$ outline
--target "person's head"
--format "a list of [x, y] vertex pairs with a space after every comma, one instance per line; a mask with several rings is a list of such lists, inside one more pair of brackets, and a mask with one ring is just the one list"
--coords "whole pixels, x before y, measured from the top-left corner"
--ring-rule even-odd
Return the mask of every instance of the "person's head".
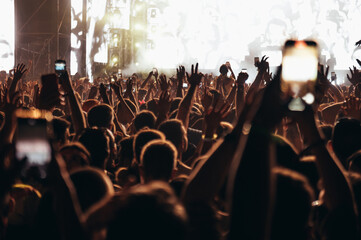
[[80, 206], [83, 212], [85, 212], [95, 205], [103, 201], [109, 200], [114, 194], [114, 189], [110, 180], [105, 174], [104, 172], [96, 168], [90, 167], [84, 167], [86, 168], [81, 168], [71, 173], [70, 177], [74, 185], [76, 191]]
[[167, 140], [168, 140], [173, 143], [173, 144], [176, 148], [178, 152], [178, 154], [177, 158], [180, 158], [182, 152], [186, 151], [188, 143], [188, 139], [186, 133], [186, 131], [181, 121], [176, 119], [172, 119], [164, 122], [160, 125], [158, 129], [165, 134]]
[[69, 172], [74, 170], [75, 169], [80, 168], [85, 166], [89, 166], [91, 157], [89, 151], [79, 142], [72, 142], [67, 144], [60, 148], [60, 151], [59, 151], [63, 158], [66, 164], [67, 169]]
[[165, 140], [165, 135], [161, 132], [157, 130], [145, 129], [144, 129], [140, 131], [135, 135], [133, 143], [133, 151], [134, 157], [138, 165], [140, 163], [141, 155], [142, 150], [145, 145], [149, 142], [153, 140], [162, 139], [160, 140]]
[[343, 118], [338, 120], [333, 130], [332, 139], [332, 147], [334, 152], [346, 169], [348, 169], [347, 162], [347, 158], [357, 151], [361, 149], [361, 126], [359, 120], [347, 118]]
[[187, 230], [186, 226], [187, 220], [185, 209], [178, 201], [172, 190], [167, 183], [155, 181], [148, 184], [133, 187], [125, 198], [124, 203], [115, 216], [117, 217], [109, 224], [108, 231], [107, 240], [116, 240], [120, 239], [125, 240], [141, 240], [148, 239], [167, 240], [171, 239], [176, 240], [185, 240]]
[[226, 75], [228, 73], [228, 69], [226, 65], [224, 64], [223, 63], [220, 67], [219, 71], [221, 74], [222, 75]]
[[150, 111], [146, 110], [143, 110], [136, 115], [134, 119], [134, 125], [136, 132], [137, 132], [142, 129], [142, 128], [147, 127], [154, 130], [156, 118], [154, 114]]
[[119, 156], [118, 162], [119, 160], [119, 166], [124, 167], [130, 167], [133, 160], [134, 156], [133, 146], [134, 136], [130, 136], [132, 137], [128, 137], [124, 138], [120, 141], [118, 147], [119, 145], [118, 158]]
[[88, 113], [88, 121], [89, 127], [101, 127], [110, 129], [113, 124], [114, 114], [112, 107], [107, 104], [101, 104], [91, 108]]
[[273, 213], [271, 233], [271, 239], [287, 240], [285, 239], [305, 240], [309, 238], [309, 225], [312, 202], [314, 198], [314, 193], [307, 180], [305, 177], [298, 173], [284, 168], [274, 168], [273, 172], [276, 176], [276, 198]]
[[109, 147], [109, 140], [106, 134], [103, 130], [99, 129], [92, 129], [88, 128], [83, 131], [79, 138], [79, 142], [83, 144], [90, 153], [91, 155], [91, 160], [90, 165], [96, 167], [103, 169], [105, 169], [106, 164], [108, 160], [110, 152]]
[[175, 147], [171, 142], [164, 140], [153, 140], [145, 145], [141, 153], [141, 157], [140, 172], [144, 182], [149, 182], [155, 180], [157, 180], [169, 182], [172, 178], [175, 172], [176, 168], [176, 156], [177, 152]]
[[60, 147], [68, 142], [69, 132], [70, 122], [67, 121], [67, 120], [60, 118], [54, 117], [52, 121], [53, 125], [53, 128], [54, 138], [59, 144]]

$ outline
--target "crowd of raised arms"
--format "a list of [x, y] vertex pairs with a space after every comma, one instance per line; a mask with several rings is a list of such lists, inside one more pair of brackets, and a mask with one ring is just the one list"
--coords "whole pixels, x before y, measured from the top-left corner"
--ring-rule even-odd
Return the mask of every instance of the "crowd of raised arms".
[[[246, 72], [234, 73], [228, 63], [220, 66], [218, 76], [198, 72], [198, 64], [177, 68], [174, 77], [170, 78], [153, 70], [143, 78], [138, 74], [127, 76], [115, 75], [98, 77], [91, 84], [88, 78], [72, 78], [66, 71], [58, 76], [59, 87], [47, 89], [37, 80], [29, 79], [26, 65], [20, 63], [9, 74], [3, 70], [0, 75], [0, 202], [1, 206], [0, 239], [105, 239], [136, 240], [141, 239], [174, 240], [203, 239], [286, 240], [361, 239], [361, 100], [361, 72], [354, 66], [347, 76], [349, 83], [342, 85], [334, 84], [328, 77], [328, 67], [320, 64], [315, 89], [315, 102], [300, 112], [289, 111], [287, 105], [290, 99], [281, 92], [280, 81], [281, 66], [272, 74], [269, 69], [268, 58], [264, 57], [258, 62], [256, 79], [250, 79]], [[27, 159], [18, 159], [16, 152], [16, 141], [21, 134], [14, 114], [20, 109], [29, 110], [39, 109], [52, 113], [51, 159], [47, 167], [45, 179], [37, 168], [23, 172]]]

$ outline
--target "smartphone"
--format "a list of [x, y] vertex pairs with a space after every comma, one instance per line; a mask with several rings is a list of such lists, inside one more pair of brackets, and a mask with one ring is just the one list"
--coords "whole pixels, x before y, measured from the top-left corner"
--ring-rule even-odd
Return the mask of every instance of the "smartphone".
[[60, 74], [66, 71], [66, 61], [64, 60], [59, 59], [55, 61], [55, 72], [58, 74]]
[[158, 72], [157, 68], [153, 68], [153, 74], [156, 74]]
[[336, 73], [335, 72], [331, 72], [331, 79], [332, 81], [336, 80]]
[[254, 64], [257, 68], [259, 64], [259, 57], [254, 57]]
[[231, 68], [229, 67], [231, 66], [229, 61], [228, 61], [224, 64], [226, 64], [227, 68]]
[[242, 68], [241, 72], [243, 73], [247, 73], [247, 69], [246, 68]]
[[314, 89], [317, 77], [318, 69], [319, 50], [316, 41], [300, 41], [288, 40], [285, 44], [283, 51], [281, 81], [281, 90], [287, 94], [298, 100], [290, 102], [296, 104], [297, 103], [298, 107], [294, 106], [289, 106], [290, 110], [303, 111], [300, 103], [303, 102], [298, 98], [302, 98], [307, 104], [312, 104], [314, 101]]
[[15, 140], [15, 145], [16, 155], [17, 159], [21, 160], [26, 157], [26, 162], [24, 167], [22, 171], [22, 175], [25, 176], [28, 169], [34, 167], [39, 169], [40, 176], [45, 179], [46, 175], [46, 166], [50, 163], [51, 159], [51, 147], [49, 141], [52, 135], [52, 131], [51, 124], [52, 116], [50, 112], [43, 111], [37, 110], [24, 110], [20, 109], [15, 112], [17, 120], [17, 132]]
[[183, 83], [183, 88], [188, 88], [188, 83]]

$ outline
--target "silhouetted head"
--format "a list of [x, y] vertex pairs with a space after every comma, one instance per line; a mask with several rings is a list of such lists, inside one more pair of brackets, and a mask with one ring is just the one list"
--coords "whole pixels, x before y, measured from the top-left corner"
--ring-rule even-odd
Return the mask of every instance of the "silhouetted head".
[[85, 212], [93, 206], [103, 200], [110, 199], [114, 194], [114, 190], [111, 182], [104, 172], [96, 168], [86, 167], [87, 168], [82, 168], [75, 171], [71, 173], [70, 177], [74, 185], [76, 191], [80, 206], [83, 212]]
[[69, 130], [70, 124], [71, 123], [66, 120], [61, 118], [54, 117], [52, 121], [53, 123], [53, 127], [54, 139], [58, 142], [60, 146], [66, 143], [67, 143], [69, 135]]
[[99, 129], [92, 129], [88, 128], [83, 131], [79, 138], [79, 142], [83, 144], [91, 154], [91, 160], [90, 165], [96, 167], [103, 169], [105, 169], [106, 164], [109, 157], [110, 152], [109, 145], [109, 140], [106, 134], [103, 130]]
[[89, 151], [79, 142], [72, 142], [63, 146], [59, 151], [63, 158], [66, 164], [67, 168], [69, 172], [82, 167], [91, 165], [90, 164], [91, 158]]
[[88, 113], [88, 119], [89, 127], [101, 127], [110, 129], [113, 124], [114, 114], [112, 107], [107, 104], [101, 104], [91, 108]]
[[134, 187], [130, 190], [124, 201], [123, 207], [117, 212], [116, 218], [109, 224], [107, 238], [109, 240], [116, 240], [120, 239], [125, 240], [142, 240], [146, 239], [169, 240], [183, 240], [186, 236], [186, 213], [184, 208], [178, 201], [172, 190], [167, 183], [161, 182], [151, 182], [151, 183]]
[[146, 110], [143, 110], [136, 115], [134, 119], [134, 125], [136, 132], [137, 132], [143, 128], [146, 127], [153, 129], [155, 128], [155, 124], [156, 118], [154, 114], [150, 111]]
[[221, 74], [222, 75], [226, 75], [228, 73], [228, 69], [226, 65], [224, 64], [223, 63], [220, 67], [219, 71]]
[[141, 174], [145, 182], [147, 182], [155, 180], [159, 180], [169, 182], [173, 176], [176, 169], [176, 160], [177, 150], [171, 142], [164, 140], [153, 140], [145, 145], [142, 150], [141, 157]]
[[178, 158], [180, 157], [181, 153], [185, 151], [187, 147], [188, 141], [187, 134], [186, 136], [186, 131], [181, 121], [176, 119], [172, 119], [164, 122], [160, 125], [158, 129], [165, 134], [167, 140], [168, 140], [173, 143], [173, 144], [176, 148], [178, 152]]
[[161, 132], [157, 130], [145, 129], [143, 129], [136, 134], [133, 143], [133, 151], [135, 159], [138, 164], [140, 163], [141, 155], [142, 150], [145, 145], [150, 141], [160, 139], [165, 140], [165, 135]]

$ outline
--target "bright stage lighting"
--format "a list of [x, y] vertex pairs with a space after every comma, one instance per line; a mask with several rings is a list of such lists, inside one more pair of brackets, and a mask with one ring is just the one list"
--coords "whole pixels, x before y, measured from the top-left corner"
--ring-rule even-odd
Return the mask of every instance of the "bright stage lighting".
[[14, 0], [2, 0], [1, 5], [2, 8], [5, 9], [0, 15], [0, 22], [3, 24], [0, 24], [0, 71], [3, 70], [8, 71], [14, 67]]

